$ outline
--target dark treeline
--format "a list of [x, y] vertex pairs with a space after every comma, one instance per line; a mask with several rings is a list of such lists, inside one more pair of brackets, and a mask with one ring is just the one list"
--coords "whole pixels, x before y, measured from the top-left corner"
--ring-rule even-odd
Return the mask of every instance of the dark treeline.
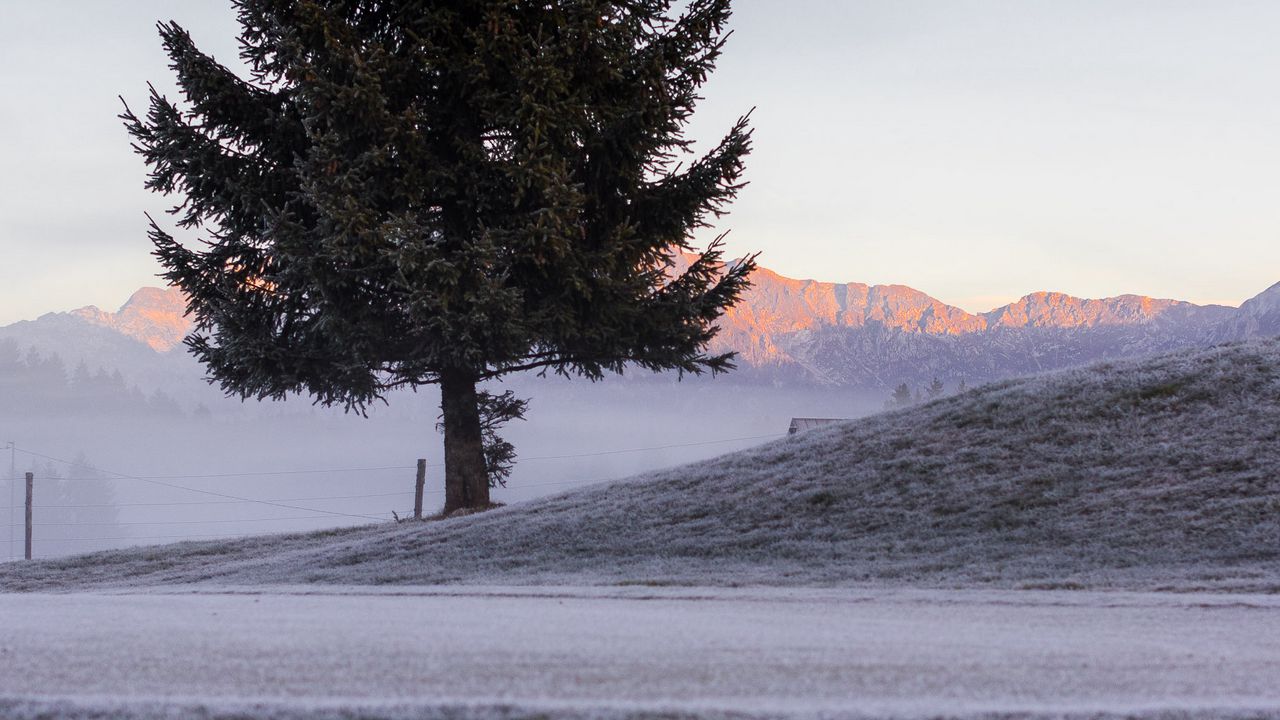
[[110, 372], [81, 363], [70, 369], [57, 354], [37, 352], [33, 349], [23, 350], [13, 340], [0, 340], [0, 416], [49, 417], [70, 414], [179, 416], [185, 413], [177, 401], [162, 391], [144, 392], [124, 379], [119, 371]]

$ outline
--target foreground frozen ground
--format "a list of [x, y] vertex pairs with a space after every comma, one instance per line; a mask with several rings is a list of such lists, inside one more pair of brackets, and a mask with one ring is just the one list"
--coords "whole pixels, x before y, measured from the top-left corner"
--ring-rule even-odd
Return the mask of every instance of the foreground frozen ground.
[[1280, 596], [1071, 592], [640, 588], [296, 588], [137, 594], [0, 594], [0, 717], [269, 718], [597, 718], [679, 717], [1023, 718], [1280, 718]]

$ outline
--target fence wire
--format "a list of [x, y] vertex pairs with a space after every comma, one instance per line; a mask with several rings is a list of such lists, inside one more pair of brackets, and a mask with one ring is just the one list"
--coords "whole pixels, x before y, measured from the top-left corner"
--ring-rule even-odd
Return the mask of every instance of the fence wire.
[[[75, 527], [160, 526], [334, 520], [385, 522], [398, 515], [390, 510], [375, 514], [338, 511], [292, 504], [401, 497], [412, 500], [413, 490], [379, 493], [307, 496], [279, 498], [255, 498], [167, 482], [173, 480], [211, 480], [262, 477], [283, 477], [309, 475], [397, 472], [412, 473], [417, 465], [358, 467], [340, 467], [293, 470], [264, 470], [239, 472], [160, 475], [140, 475], [118, 472], [15, 446], [14, 451], [36, 458], [100, 474], [96, 477], [43, 478], [61, 482], [134, 481], [217, 499], [173, 501], [36, 505], [35, 510], [116, 509], [129, 508], [174, 508], [196, 506], [260, 506], [311, 513], [302, 516], [158, 521], [104, 521], [36, 522], [35, 527]], [[577, 459], [780, 438], [785, 434], [770, 434], [581, 453], [523, 457], [520, 462]], [[249, 533], [205, 533], [136, 535], [77, 537], [38, 537], [38, 543], [60, 543], [189, 539], [204, 539], [245, 536]], [[618, 478], [581, 478], [558, 481], [508, 484], [508, 489], [517, 489], [576, 485], [603, 482]], [[0, 506], [0, 511], [26, 510], [24, 505]], [[26, 523], [0, 524], [0, 529], [24, 528]], [[423, 495], [442, 495], [444, 490], [427, 490]], [[25, 481], [25, 475], [10, 478], [10, 482], [19, 483]], [[427, 468], [442, 468], [443, 463], [428, 463]], [[11, 559], [15, 539], [9, 541]]]

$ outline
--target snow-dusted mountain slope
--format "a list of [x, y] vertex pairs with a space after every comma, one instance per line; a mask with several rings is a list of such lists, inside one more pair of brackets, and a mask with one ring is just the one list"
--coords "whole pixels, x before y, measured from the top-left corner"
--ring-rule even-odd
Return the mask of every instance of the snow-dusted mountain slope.
[[3, 566], [0, 588], [15, 590], [205, 582], [224, 584], [334, 583], [340, 584], [511, 583], [618, 584], [843, 584], [895, 582], [966, 586], [1280, 589], [1280, 340], [1273, 339], [1121, 362], [996, 383], [917, 407], [838, 424], [719, 458], [466, 517], [311, 534], [196, 543]]

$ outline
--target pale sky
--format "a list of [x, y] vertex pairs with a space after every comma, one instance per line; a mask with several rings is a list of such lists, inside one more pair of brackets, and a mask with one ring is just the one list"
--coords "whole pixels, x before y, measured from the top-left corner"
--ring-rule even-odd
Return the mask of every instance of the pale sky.
[[[756, 149], [748, 164], [748, 186], [721, 228], [732, 229], [731, 252], [763, 251], [761, 263], [791, 277], [909, 285], [971, 311], [985, 311], [1030, 292], [1050, 289], [1092, 298], [1131, 293], [1236, 305], [1280, 279], [1280, 2], [1269, 0], [982, 0], [737, 0], [731, 40], [692, 132], [711, 142], [742, 112], [755, 105]], [[230, 6], [220, 0], [0, 1], [0, 324], [88, 304], [114, 310], [139, 286], [158, 283], [142, 212], [162, 212], [167, 202], [142, 190], [144, 171], [117, 119], [118, 94], [143, 109], [148, 79], [164, 90], [172, 84], [153, 26], [156, 19], [178, 19], [218, 59], [235, 60], [235, 22]]]

